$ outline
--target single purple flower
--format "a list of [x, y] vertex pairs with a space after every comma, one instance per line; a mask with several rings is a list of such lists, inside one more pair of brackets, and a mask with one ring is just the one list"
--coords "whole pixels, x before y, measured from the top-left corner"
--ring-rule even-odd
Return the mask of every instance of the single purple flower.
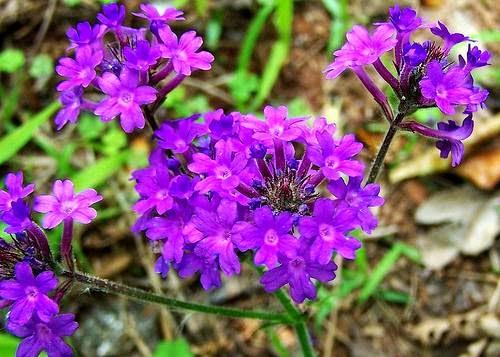
[[305, 118], [288, 118], [288, 109], [284, 106], [275, 107], [267, 106], [264, 109], [265, 120], [263, 121], [256, 118], [248, 117], [248, 120], [241, 123], [242, 127], [253, 129], [254, 131], [253, 138], [266, 143], [272, 145], [274, 139], [286, 141], [294, 140], [301, 136], [303, 131], [302, 128]]
[[183, 256], [185, 241], [183, 231], [184, 222], [176, 217], [172, 218], [154, 217], [147, 222], [146, 227], [146, 236], [153, 241], [157, 241], [161, 240], [163, 242], [162, 257], [166, 262], [170, 262], [174, 261], [180, 263]]
[[154, 65], [161, 56], [161, 51], [159, 45], [151, 45], [148, 41], [144, 40], [138, 40], [134, 48], [127, 46], [123, 49], [123, 55], [125, 59], [125, 65], [129, 68], [144, 72], [148, 71], [150, 67]]
[[195, 228], [203, 234], [203, 238], [197, 243], [194, 251], [198, 255], [205, 256], [209, 258], [218, 257], [221, 269], [227, 275], [239, 274], [240, 270], [240, 263], [237, 255], [235, 251], [237, 242], [241, 240], [241, 227], [237, 224], [238, 218], [238, 214], [237, 203], [225, 200], [222, 200], [216, 211], [197, 210], [192, 219]]
[[477, 68], [484, 67], [482, 66], [490, 65], [489, 61], [491, 57], [491, 53], [488, 51], [484, 51], [480, 50], [477, 46], [472, 47], [469, 43], [467, 54], [467, 60], [466, 62], [462, 55], [459, 56], [459, 60], [460, 66], [465, 70], [463, 71], [469, 72]]
[[397, 3], [393, 7], [389, 8], [389, 19], [392, 24], [396, 30], [400, 33], [410, 33], [418, 29], [422, 26], [423, 22], [422, 18], [419, 17], [414, 9], [410, 8], [405, 8], [401, 9]]
[[321, 264], [326, 264], [331, 260], [333, 251], [337, 252], [346, 259], [354, 259], [354, 252], [361, 247], [361, 243], [355, 239], [347, 237], [345, 233], [355, 227], [356, 223], [354, 220], [355, 216], [354, 210], [337, 205], [337, 203], [329, 199], [321, 198], [316, 201], [314, 206], [313, 215], [301, 217], [299, 221], [299, 231], [302, 237], [311, 239], [310, 253], [311, 259]]
[[345, 135], [337, 145], [331, 135], [328, 132], [316, 133], [319, 146], [309, 146], [307, 153], [309, 158], [315, 165], [319, 166], [323, 175], [329, 179], [334, 180], [338, 179], [341, 173], [351, 176], [361, 176], [364, 170], [364, 166], [361, 162], [351, 159], [362, 150], [363, 145], [355, 140], [353, 134]]
[[103, 24], [110, 28], [115, 28], [120, 27], [125, 19], [126, 11], [125, 6], [120, 4], [112, 3], [113, 4], [104, 5], [102, 8], [102, 13], [97, 14], [97, 19]]
[[415, 43], [411, 44], [406, 42], [403, 46], [403, 57], [405, 64], [409, 64], [410, 66], [415, 67], [423, 63], [427, 56], [427, 49], [419, 43]]
[[474, 124], [472, 118], [472, 114], [469, 114], [464, 120], [461, 126], [457, 125], [455, 121], [449, 119], [448, 123], [442, 122], [438, 123], [438, 129], [433, 129], [416, 122], [405, 123], [405, 127], [413, 131], [415, 131], [425, 136], [437, 138], [436, 146], [440, 151], [441, 158], [447, 158], [451, 151], [452, 163], [453, 167], [457, 166], [462, 160], [464, 152], [464, 145], [462, 141], [469, 137], [472, 133]]
[[175, 72], [182, 75], [189, 76], [193, 69], [208, 70], [211, 68], [211, 64], [214, 60], [214, 56], [210, 53], [206, 51], [198, 52], [203, 42], [202, 38], [196, 35], [196, 31], [189, 31], [185, 33], [178, 39], [177, 35], [167, 26], [159, 29], [159, 35], [164, 45], [162, 47], [162, 55], [164, 58], [171, 59], [173, 66]]
[[452, 47], [457, 44], [465, 41], [469, 41], [470, 38], [459, 33], [455, 33], [451, 34], [447, 28], [442, 22], [438, 21], [439, 26], [431, 28], [431, 32], [435, 35], [441, 37], [444, 41], [444, 45], [443, 52], [446, 56]]
[[451, 115], [455, 114], [455, 106], [462, 105], [473, 104], [471, 97], [472, 92], [469, 81], [469, 74], [458, 66], [454, 66], [445, 72], [438, 61], [432, 61], [427, 67], [427, 73], [420, 82], [420, 86], [423, 97], [429, 100], [433, 100], [442, 112], [447, 115]]
[[341, 203], [347, 208], [353, 210], [356, 214], [355, 218], [365, 232], [370, 233], [377, 225], [377, 219], [370, 211], [369, 207], [374, 207], [383, 205], [384, 199], [379, 196], [380, 189], [380, 185], [373, 183], [362, 187], [362, 177], [350, 177], [347, 185], [342, 178], [332, 181], [328, 185], [328, 190], [335, 196], [336, 200], [333, 202]]
[[5, 178], [4, 182], [7, 190], [0, 190], [0, 213], [10, 210], [12, 202], [16, 201], [23, 198], [27, 196], [33, 192], [35, 185], [33, 184], [29, 184], [23, 187], [23, 173], [20, 171], [16, 173], [8, 173]]
[[195, 153], [193, 156], [193, 162], [188, 165], [188, 169], [195, 173], [204, 174], [206, 177], [196, 184], [195, 189], [202, 193], [206, 193], [211, 190], [228, 191], [237, 187], [240, 183], [240, 179], [239, 175], [243, 170], [247, 164], [247, 160], [244, 153], [238, 152], [233, 157], [233, 151], [231, 145], [224, 141], [219, 141], [215, 146], [216, 151], [215, 160], [202, 153]]
[[216, 140], [232, 138], [237, 130], [238, 132], [238, 127], [235, 119], [235, 115], [232, 113], [225, 115], [223, 109], [219, 109], [204, 114], [204, 118], [209, 130], [211, 138]]
[[62, 109], [60, 109], [56, 116], [54, 120], [56, 125], [57, 130], [61, 130], [68, 122], [72, 123], [76, 123], [78, 119], [80, 112], [82, 103], [83, 87], [74, 87], [73, 89], [62, 91], [60, 95], [59, 99], [62, 105]]
[[21, 199], [16, 200], [11, 203], [11, 210], [7, 211], [0, 215], [0, 219], [8, 226], [4, 229], [6, 233], [13, 234], [22, 232], [32, 225], [32, 221], [30, 215], [30, 207]]
[[101, 63], [103, 58], [103, 54], [102, 51], [94, 51], [91, 47], [88, 46], [76, 49], [75, 59], [68, 57], [61, 58], [58, 65], [56, 67], [56, 72], [60, 75], [67, 78], [67, 79], [57, 85], [57, 91], [66, 91], [81, 86], [87, 88], [96, 77], [95, 67]]
[[48, 297], [47, 294], [56, 288], [58, 282], [57, 279], [52, 271], [46, 271], [39, 274], [35, 277], [29, 264], [25, 262], [20, 262], [15, 267], [15, 279], [12, 279], [0, 281], [0, 297], [7, 300], [14, 301], [8, 317], [9, 321], [16, 324], [25, 325], [35, 314], [42, 322], [48, 322], [54, 314], [58, 313], [59, 309], [58, 304]]
[[375, 63], [382, 55], [395, 47], [397, 41], [394, 37], [395, 31], [393, 27], [389, 25], [383, 24], [376, 28], [372, 35], [365, 27], [358, 25], [354, 26], [346, 35], [347, 41], [340, 50], [334, 52], [335, 59], [325, 70], [327, 80], [335, 78], [339, 75], [346, 69]]
[[206, 127], [194, 121], [200, 116], [197, 114], [192, 117], [186, 118], [173, 122], [164, 122], [156, 132], [155, 130], [155, 136], [158, 140], [158, 146], [164, 149], [170, 150], [174, 153], [182, 154], [188, 151], [196, 138], [206, 133]]
[[160, 274], [160, 276], [164, 279], [166, 278], [169, 270], [170, 269], [169, 262], [163, 258], [164, 257], [160, 255], [157, 259], [154, 265], [154, 269], [155, 273]]
[[133, 15], [146, 19], [150, 22], [153, 23], [153, 22], [157, 23], [157, 28], [161, 28], [171, 21], [177, 21], [184, 20], [183, 12], [172, 7], [168, 7], [164, 9], [162, 13], [152, 4], [141, 4], [140, 8], [142, 12], [140, 13], [133, 13]]
[[278, 254], [283, 254], [289, 257], [294, 255], [299, 242], [290, 234], [293, 224], [294, 218], [292, 214], [288, 212], [282, 212], [275, 216], [269, 206], [265, 206], [254, 211], [254, 224], [246, 224], [241, 234], [241, 239], [237, 243], [238, 248], [243, 251], [253, 249], [257, 249], [254, 259], [255, 264], [261, 265], [265, 265], [269, 268], [275, 267], [278, 260]]
[[335, 277], [335, 271], [338, 267], [332, 261], [325, 264], [318, 264], [318, 262], [310, 258], [309, 250], [309, 246], [306, 241], [302, 240], [298, 251], [294, 257], [289, 258], [284, 255], [280, 257], [280, 261], [281, 265], [264, 273], [260, 280], [263, 285], [266, 292], [274, 292], [287, 284], [290, 286], [290, 295], [295, 303], [301, 303], [307, 298], [313, 301], [316, 297], [316, 288], [311, 279], [315, 279], [324, 282], [332, 281]]
[[141, 198], [133, 207], [133, 210], [138, 213], [143, 214], [154, 207], [159, 214], [162, 214], [172, 208], [173, 204], [173, 198], [169, 195], [170, 181], [170, 175], [166, 167], [159, 165], [155, 167], [154, 171], [138, 180], [136, 187], [136, 191], [140, 194]]
[[47, 229], [53, 228], [66, 219], [70, 219], [83, 224], [88, 224], [95, 218], [97, 213], [95, 209], [90, 208], [91, 205], [102, 200], [102, 196], [98, 195], [96, 191], [92, 189], [88, 189], [76, 194], [74, 192], [74, 184], [69, 180], [56, 180], [53, 185], [53, 195], [42, 195], [35, 198], [34, 210], [41, 213], [46, 213], [43, 219], [43, 227]]
[[177, 267], [178, 273], [181, 278], [187, 278], [192, 276], [199, 271], [200, 275], [200, 281], [204, 290], [209, 290], [212, 288], [219, 288], [222, 284], [220, 273], [219, 265], [216, 257], [213, 256], [199, 255], [194, 252], [185, 254], [181, 262]]
[[23, 338], [16, 351], [16, 356], [23, 357], [37, 357], [42, 351], [46, 351], [48, 356], [61, 357], [69, 357], [74, 356], [71, 347], [64, 341], [63, 337], [72, 336], [78, 327], [78, 323], [74, 322], [74, 314], [62, 314], [52, 316], [49, 320], [44, 322], [34, 318], [25, 325], [18, 324], [8, 321], [6, 329], [17, 337]]
[[135, 128], [144, 129], [145, 121], [144, 115], [141, 109], [141, 105], [152, 103], [156, 100], [156, 90], [149, 86], [141, 86], [139, 82], [139, 73], [133, 70], [123, 69], [119, 78], [115, 74], [108, 72], [104, 73], [98, 80], [99, 88], [107, 95], [104, 100], [100, 102], [94, 112], [95, 114], [100, 116], [103, 121], [109, 121], [120, 115], [120, 123], [123, 129], [127, 133], [132, 133]]
[[66, 34], [71, 43], [67, 50], [80, 47], [89, 46], [96, 50], [102, 47], [100, 42], [106, 31], [106, 26], [101, 25], [97, 24], [92, 27], [89, 22], [79, 22], [75, 28], [71, 27], [67, 30]]

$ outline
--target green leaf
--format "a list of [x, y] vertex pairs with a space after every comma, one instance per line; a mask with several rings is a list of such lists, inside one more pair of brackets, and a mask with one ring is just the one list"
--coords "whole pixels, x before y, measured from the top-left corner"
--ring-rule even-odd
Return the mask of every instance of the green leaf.
[[255, 92], [256, 92], [259, 86], [259, 79], [255, 74], [247, 72], [241, 71], [239, 72], [235, 72], [229, 82], [229, 87], [231, 95], [236, 103], [237, 108], [242, 111], [246, 111], [245, 103], [247, 103]]
[[486, 43], [491, 42], [499, 42], [500, 40], [500, 30], [487, 30], [479, 32], [477, 35], [472, 36], [473, 39], [476, 40]]
[[96, 188], [103, 184], [116, 172], [122, 167], [130, 154], [128, 150], [109, 157], [105, 157], [98, 160], [92, 165], [84, 169], [72, 177], [72, 181], [74, 182], [75, 188], [78, 191], [88, 188]]
[[325, 7], [332, 16], [332, 21], [330, 27], [330, 36], [328, 46], [328, 51], [331, 52], [339, 47], [343, 44], [346, 31], [350, 28], [351, 21], [349, 16], [348, 9], [348, 0], [322, 0]]
[[59, 107], [59, 102], [54, 102], [48, 106], [43, 110], [34, 116], [22, 125], [7, 135], [0, 139], [0, 165], [8, 160], [30, 141], [36, 130], [54, 114]]
[[63, 0], [63, 2], [66, 6], [70, 7], [74, 7], [80, 4], [81, 2], [81, 0]]
[[101, 151], [108, 156], [113, 155], [119, 152], [123, 148], [127, 145], [127, 137], [123, 130], [113, 127], [103, 136], [102, 141], [102, 147]]
[[14, 73], [18, 70], [23, 66], [25, 62], [25, 58], [24, 54], [21, 50], [10, 48], [8, 48], [0, 52], [0, 72]]
[[390, 250], [384, 255], [380, 261], [373, 270], [371, 275], [367, 277], [366, 282], [363, 287], [359, 296], [359, 301], [364, 302], [370, 298], [382, 282], [386, 275], [389, 273], [400, 257], [404, 249], [402, 244], [398, 242], [399, 243], [394, 244]]
[[38, 79], [46, 79], [51, 77], [54, 71], [54, 66], [52, 58], [46, 54], [41, 54], [36, 56], [35, 56], [33, 60], [30, 68], [29, 73], [33, 78]]
[[17, 338], [12, 336], [12, 335], [5, 333], [0, 333], [0, 355], [3, 356], [14, 356], [16, 352], [18, 344], [19, 344], [20, 340]]
[[381, 290], [376, 294], [377, 298], [379, 298], [392, 303], [407, 305], [411, 302], [411, 298], [408, 294], [401, 292], [393, 290]]
[[190, 357], [194, 356], [190, 349], [189, 344], [183, 339], [177, 339], [170, 341], [163, 341], [158, 343], [153, 353], [153, 357], [165, 357], [169, 356], [176, 357]]
[[217, 49], [222, 31], [222, 12], [217, 12], [209, 21], [206, 27], [205, 36], [206, 44], [209, 49], [213, 50]]
[[[77, 129], [80, 135], [85, 141], [89, 142], [95, 139], [102, 137], [102, 134], [106, 127], [106, 124], [101, 121], [98, 117], [92, 114], [88, 113], [83, 113], [79, 119]], [[111, 125], [111, 123], [108, 124]]]

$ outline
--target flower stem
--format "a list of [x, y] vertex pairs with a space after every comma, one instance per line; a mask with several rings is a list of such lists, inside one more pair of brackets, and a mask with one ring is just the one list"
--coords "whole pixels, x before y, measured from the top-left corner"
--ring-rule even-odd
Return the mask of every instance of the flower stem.
[[246, 310], [194, 303], [178, 300], [170, 298], [126, 285], [104, 279], [79, 272], [74, 272], [63, 270], [58, 273], [60, 275], [89, 286], [93, 288], [106, 293], [125, 296], [142, 301], [146, 301], [163, 305], [176, 309], [192, 311], [218, 315], [233, 318], [246, 318], [286, 324], [292, 324], [295, 322], [289, 316], [279, 313], [274, 313], [263, 311], [250, 311]]
[[304, 357], [311, 357], [315, 356], [315, 354], [309, 334], [306, 322], [303, 315], [291, 301], [283, 290], [279, 289], [274, 293], [291, 318], [295, 321], [294, 328], [295, 328], [301, 350]]
[[388, 130], [379, 149], [375, 159], [370, 169], [369, 175], [365, 185], [375, 182], [380, 172], [384, 162], [387, 153], [391, 143], [399, 127], [399, 125], [404, 118], [406, 113], [399, 112], [393, 122], [391, 122]]

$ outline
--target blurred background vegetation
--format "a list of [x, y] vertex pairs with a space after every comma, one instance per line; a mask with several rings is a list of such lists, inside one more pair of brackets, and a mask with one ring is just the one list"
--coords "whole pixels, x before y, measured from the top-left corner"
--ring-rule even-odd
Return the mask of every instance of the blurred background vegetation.
[[[388, 169], [381, 182], [387, 204], [379, 211], [380, 227], [369, 237], [358, 236], [366, 243], [354, 262], [337, 261], [341, 269], [333, 284], [320, 288], [318, 301], [306, 304], [311, 316], [311, 330], [316, 347], [324, 356], [412, 356], [429, 355], [500, 356], [500, 244], [494, 240], [499, 233], [498, 184], [500, 177], [500, 66], [500, 9], [496, 0], [423, 0], [399, 2], [416, 8], [430, 23], [441, 19], [450, 29], [469, 35], [493, 53], [492, 66], [480, 70], [477, 78], [490, 92], [487, 109], [477, 116], [475, 134], [466, 142], [466, 159], [462, 165], [452, 170], [447, 160], [440, 160], [432, 142], [410, 134], [399, 135], [388, 157]], [[210, 293], [202, 292], [196, 280], [180, 281], [173, 273], [163, 282], [152, 270], [154, 259], [142, 240], [129, 232], [135, 218], [129, 208], [136, 198], [129, 178], [131, 170], [145, 165], [151, 146], [149, 129], [127, 137], [115, 122], [104, 124], [91, 114], [83, 114], [78, 123], [56, 133], [52, 119], [57, 110], [54, 65], [66, 49], [65, 30], [79, 21], [93, 21], [104, 0], [0, 0], [0, 177], [14, 170], [23, 170], [28, 180], [36, 182], [38, 192], [47, 192], [53, 179], [70, 177], [78, 188], [95, 187], [105, 198], [98, 208], [98, 219], [91, 226], [79, 227], [76, 252], [81, 270], [182, 298], [243, 307], [266, 306], [280, 308], [262, 292], [255, 272], [244, 270], [241, 278], [228, 280], [222, 289]], [[364, 158], [370, 161], [386, 128], [378, 108], [354, 76], [348, 73], [335, 81], [325, 81], [322, 72], [331, 59], [331, 52], [342, 45], [347, 31], [354, 23], [367, 24], [385, 19], [393, 1], [381, 0], [260, 0], [177, 0], [162, 2], [185, 10], [187, 21], [173, 27], [180, 32], [194, 28], [204, 36], [206, 48], [217, 57], [212, 71], [194, 74], [169, 96], [164, 105], [164, 118], [181, 117], [218, 108], [258, 113], [265, 104], [287, 104], [292, 115], [323, 115], [337, 124], [339, 131], [354, 132], [365, 145]], [[261, 326], [256, 321], [236, 321], [198, 315], [186, 315], [113, 297], [75, 290], [67, 299], [68, 310], [76, 312], [81, 326], [71, 343], [80, 356], [113, 356], [268, 355], [289, 356], [297, 354], [293, 332], [286, 327]], [[0, 356], [12, 356], [17, 341], [6, 334], [0, 334]], [[415, 112], [415, 119], [428, 123], [443, 119], [438, 109]], [[139, 0], [123, 1], [129, 9], [138, 9]], [[56, 229], [49, 238], [56, 247], [60, 233]], [[127, 17], [128, 24], [137, 23], [138, 18]]]

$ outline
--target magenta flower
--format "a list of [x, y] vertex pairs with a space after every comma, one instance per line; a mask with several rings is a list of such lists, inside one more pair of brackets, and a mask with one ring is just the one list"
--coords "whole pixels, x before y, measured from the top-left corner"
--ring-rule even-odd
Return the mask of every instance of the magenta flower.
[[164, 261], [168, 262], [175, 261], [176, 263], [180, 263], [184, 253], [184, 248], [185, 240], [183, 232], [183, 221], [175, 218], [170, 218], [154, 217], [146, 223], [146, 236], [153, 241], [157, 241], [161, 240], [163, 244], [162, 255]]
[[433, 61], [428, 65], [426, 75], [420, 82], [420, 86], [423, 97], [429, 100], [435, 101], [435, 103], [444, 114], [449, 115], [455, 114], [455, 106], [460, 105], [475, 104], [471, 98], [472, 91], [469, 84], [469, 74], [457, 65], [445, 71], [438, 61]]
[[475, 69], [485, 66], [490, 65], [489, 61], [491, 57], [491, 55], [488, 51], [484, 51], [480, 50], [477, 46], [472, 47], [469, 43], [467, 54], [467, 61], [460, 54], [459, 59], [460, 67], [462, 67], [465, 72], [470, 72]]
[[89, 46], [96, 50], [101, 48], [101, 44], [100, 42], [106, 31], [106, 27], [102, 25], [97, 25], [91, 26], [89, 22], [81, 22], [76, 25], [77, 28], [71, 27], [67, 30], [66, 35], [71, 42], [71, 44], [67, 50], [80, 47]]
[[100, 116], [103, 121], [109, 121], [120, 115], [120, 124], [125, 132], [130, 133], [136, 128], [142, 129], [145, 124], [145, 120], [144, 115], [141, 109], [141, 105], [148, 104], [154, 102], [156, 98], [156, 90], [150, 86], [140, 85], [138, 72], [132, 70], [124, 69], [121, 73], [119, 79], [115, 74], [108, 72], [104, 73], [98, 80], [99, 87], [107, 96], [104, 100], [100, 102], [94, 112], [95, 114]]
[[0, 213], [10, 210], [12, 202], [16, 201], [23, 198], [27, 196], [33, 192], [35, 185], [33, 184], [29, 184], [23, 187], [23, 173], [20, 171], [16, 173], [8, 173], [5, 178], [4, 182], [5, 184], [6, 190], [0, 190]]
[[208, 290], [212, 288], [219, 288], [222, 284], [219, 265], [215, 256], [209, 257], [205, 255], [199, 255], [195, 253], [189, 253], [184, 255], [182, 260], [178, 267], [178, 273], [180, 278], [189, 278], [199, 271], [200, 275], [200, 279], [203, 289]]
[[375, 63], [382, 55], [395, 47], [397, 41], [394, 37], [395, 33], [393, 26], [382, 24], [371, 35], [367, 29], [359, 25], [354, 26], [346, 35], [347, 41], [342, 48], [334, 53], [335, 59], [324, 71], [327, 79], [331, 79], [335, 78], [342, 73], [345, 69]]
[[125, 65], [129, 68], [144, 72], [149, 70], [149, 68], [155, 64], [161, 55], [161, 51], [159, 45], [153, 45], [151, 46], [149, 42], [144, 40], [138, 40], [134, 48], [127, 46], [123, 49], [123, 55], [125, 59]]
[[217, 208], [216, 212], [212, 211], [198, 210], [192, 220], [195, 228], [203, 234], [203, 238], [196, 243], [195, 253], [200, 256], [204, 256], [210, 259], [217, 256], [221, 268], [224, 273], [228, 275], [239, 274], [240, 270], [240, 263], [235, 251], [237, 242], [241, 241], [241, 227], [237, 224], [238, 218], [237, 204], [234, 202], [222, 200]]
[[361, 248], [361, 243], [353, 238], [348, 238], [345, 234], [356, 226], [355, 217], [355, 211], [351, 209], [347, 209], [341, 206], [337, 207], [336, 203], [329, 199], [322, 198], [315, 202], [313, 216], [301, 217], [299, 221], [299, 231], [302, 236], [312, 240], [310, 251], [311, 259], [321, 264], [326, 264], [331, 260], [333, 251], [337, 252], [345, 258], [350, 259], [354, 259], [355, 250]]
[[369, 208], [383, 205], [384, 199], [379, 196], [380, 189], [380, 185], [373, 183], [362, 187], [362, 177], [351, 177], [346, 185], [342, 178], [335, 181], [331, 181], [327, 186], [329, 191], [335, 196], [336, 200], [334, 202], [341, 204], [357, 213], [354, 218], [365, 232], [370, 233], [377, 225], [377, 219], [371, 212]]
[[88, 189], [76, 194], [74, 192], [74, 184], [69, 180], [55, 180], [53, 187], [53, 195], [42, 195], [35, 198], [34, 210], [41, 213], [45, 213], [43, 220], [43, 227], [47, 229], [52, 229], [66, 219], [70, 219], [83, 224], [89, 224], [96, 216], [96, 210], [90, 207], [91, 205], [102, 200], [102, 196], [98, 195], [96, 191], [92, 189]]
[[193, 154], [193, 162], [188, 165], [189, 170], [200, 174], [204, 174], [206, 177], [196, 184], [195, 189], [202, 193], [206, 193], [211, 190], [216, 190], [229, 191], [237, 187], [240, 182], [240, 177], [238, 176], [248, 163], [244, 153], [236, 153], [233, 157], [233, 153], [231, 145], [224, 141], [219, 141], [215, 146], [216, 151], [215, 160], [210, 158], [207, 154], [199, 153]]
[[61, 92], [59, 99], [62, 105], [62, 109], [60, 109], [56, 116], [54, 120], [57, 130], [61, 130], [68, 122], [72, 123], [76, 123], [78, 119], [82, 105], [83, 87], [76, 87], [75, 88]]
[[260, 280], [263, 285], [266, 292], [274, 292], [287, 284], [290, 286], [290, 295], [295, 303], [301, 303], [307, 298], [313, 301], [316, 297], [316, 288], [311, 279], [315, 279], [324, 282], [332, 281], [335, 277], [335, 271], [337, 267], [333, 262], [323, 265], [319, 264], [314, 260], [310, 258], [309, 249], [309, 245], [304, 241], [301, 242], [298, 252], [291, 258], [284, 256], [279, 257], [281, 265], [264, 273]]
[[31, 214], [29, 206], [21, 199], [16, 200], [11, 203], [11, 209], [1, 214], [0, 219], [8, 226], [5, 228], [5, 232], [11, 234], [20, 233], [24, 231], [32, 225], [32, 221], [30, 215]]
[[327, 132], [324, 132], [315, 134], [320, 145], [311, 147], [308, 149], [308, 156], [313, 163], [321, 168], [321, 173], [329, 179], [335, 180], [339, 178], [341, 173], [351, 176], [361, 176], [364, 170], [364, 166], [361, 162], [351, 159], [362, 150], [363, 145], [355, 140], [353, 134], [345, 135], [337, 145], [331, 135]]
[[125, 6], [120, 4], [112, 3], [113, 4], [104, 5], [102, 8], [102, 13], [97, 14], [97, 19], [103, 24], [112, 29], [120, 27], [125, 19], [126, 11]]
[[253, 138], [265, 142], [270, 145], [272, 145], [274, 139], [289, 141], [297, 139], [302, 133], [302, 127], [305, 118], [298, 118], [288, 119], [288, 109], [284, 106], [280, 106], [276, 108], [271, 106], [266, 106], [264, 109], [265, 120], [263, 121], [256, 118], [250, 117], [242, 123], [242, 127], [253, 129], [254, 131]]
[[42, 351], [46, 351], [48, 356], [61, 357], [69, 357], [73, 356], [73, 352], [70, 346], [64, 341], [63, 337], [72, 336], [78, 327], [78, 323], [74, 322], [74, 314], [61, 314], [52, 316], [48, 321], [42, 321], [35, 319], [32, 320], [25, 325], [18, 324], [8, 321], [6, 329], [17, 337], [23, 338], [16, 351], [16, 356], [23, 357], [37, 357]]
[[464, 153], [464, 145], [462, 141], [469, 137], [472, 133], [474, 124], [470, 113], [463, 121], [462, 126], [458, 126], [455, 121], [449, 119], [448, 123], [442, 122], [438, 123], [438, 129], [433, 129], [416, 122], [405, 123], [405, 127], [411, 130], [419, 133], [425, 136], [438, 139], [436, 146], [440, 151], [441, 158], [447, 158], [451, 152], [451, 154], [453, 167], [457, 166], [462, 160]]
[[294, 218], [292, 214], [288, 212], [283, 212], [275, 216], [268, 205], [254, 211], [254, 224], [246, 224], [241, 234], [241, 240], [237, 242], [238, 248], [243, 251], [255, 248], [256, 252], [254, 259], [255, 264], [261, 265], [265, 265], [269, 268], [273, 268], [277, 264], [278, 258], [278, 254], [283, 254], [289, 257], [294, 256], [299, 241], [290, 234], [293, 224]]
[[141, 199], [134, 205], [133, 209], [138, 213], [143, 214], [153, 208], [155, 208], [158, 214], [163, 214], [173, 206], [173, 198], [169, 195], [170, 181], [170, 176], [168, 170], [162, 166], [157, 166], [154, 171], [138, 180], [136, 187], [137, 192], [141, 195]]
[[162, 55], [164, 58], [171, 59], [173, 66], [175, 72], [182, 75], [189, 76], [193, 69], [209, 70], [214, 59], [213, 55], [206, 51], [198, 52], [203, 42], [202, 38], [197, 36], [195, 31], [189, 31], [185, 33], [178, 39], [177, 35], [167, 26], [159, 29], [159, 35], [164, 45], [162, 47]]
[[174, 122], [164, 122], [159, 129], [155, 132], [155, 136], [158, 140], [158, 146], [164, 149], [170, 150], [174, 153], [181, 154], [187, 152], [191, 144], [197, 137], [206, 133], [206, 128], [204, 125], [198, 124], [194, 121], [200, 116], [195, 114], [195, 116]]
[[469, 37], [465, 36], [460, 33], [455, 33], [451, 34], [447, 28], [442, 22], [438, 21], [439, 26], [431, 28], [431, 32], [435, 35], [441, 37], [444, 41], [444, 45], [443, 52], [445, 55], [449, 53], [450, 49], [455, 45], [462, 42], [470, 40]]
[[103, 54], [102, 51], [94, 51], [89, 45], [81, 48], [76, 49], [75, 59], [68, 57], [60, 58], [58, 67], [56, 65], [56, 72], [60, 75], [67, 78], [66, 80], [60, 83], [57, 87], [57, 91], [66, 91], [80, 86], [84, 87], [88, 87], [96, 77], [95, 67], [101, 63], [103, 58]]
[[9, 300], [13, 302], [8, 318], [14, 324], [25, 325], [35, 314], [42, 322], [48, 322], [54, 314], [58, 313], [59, 309], [58, 305], [46, 295], [56, 288], [58, 282], [52, 271], [46, 271], [41, 273], [35, 277], [29, 264], [25, 262], [20, 262], [15, 267], [15, 279], [12, 279], [0, 281], [0, 296], [2, 299]]
[[165, 8], [161, 14], [154, 5], [150, 4], [141, 4], [140, 8], [142, 12], [140, 13], [133, 13], [133, 15], [146, 19], [152, 23], [156, 22], [160, 25], [164, 25], [171, 21], [175, 21], [184, 20], [183, 12], [172, 7]]

